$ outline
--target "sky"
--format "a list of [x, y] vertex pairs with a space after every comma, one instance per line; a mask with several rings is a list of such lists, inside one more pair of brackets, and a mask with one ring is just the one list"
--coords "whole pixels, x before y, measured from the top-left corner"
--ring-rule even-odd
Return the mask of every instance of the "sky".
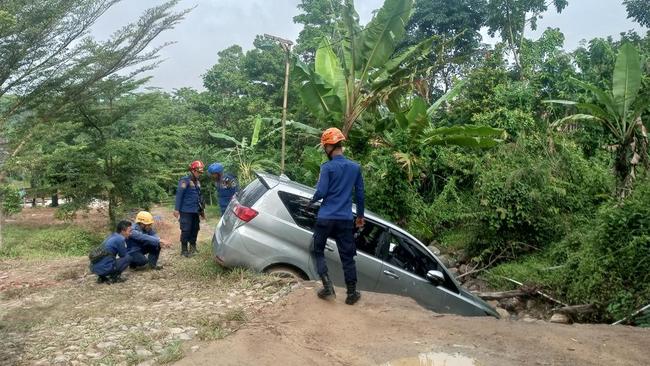
[[[170, 41], [177, 42], [161, 50], [161, 56], [164, 61], [159, 67], [146, 75], [154, 76], [148, 85], [170, 91], [184, 87], [190, 87], [202, 90], [202, 75], [218, 61], [217, 52], [234, 44], [242, 46], [244, 50], [252, 48], [252, 43], [256, 35], [267, 33], [295, 41], [301, 29], [301, 25], [293, 23], [293, 17], [298, 14], [297, 4], [300, 0], [181, 0], [177, 6], [178, 10], [195, 7], [184, 20], [173, 29], [162, 34], [154, 41], [154, 45]], [[549, 10], [540, 21], [536, 31], [527, 30], [526, 36], [535, 39], [548, 27], [558, 27], [565, 35], [565, 49], [572, 50], [579, 46], [580, 40], [611, 36], [618, 37], [618, 33], [632, 29], [644, 33], [648, 30], [629, 20], [621, 0], [569, 0], [569, 5], [559, 14]], [[145, 9], [163, 3], [163, 0], [123, 0], [103, 15], [94, 26], [91, 35], [99, 40], [108, 38], [113, 32], [129, 22], [134, 22]], [[355, 5], [362, 24], [366, 24], [371, 18], [373, 11], [382, 5], [383, 0], [356, 0]], [[482, 32], [486, 43], [494, 43], [495, 39], [490, 39], [486, 32]]]

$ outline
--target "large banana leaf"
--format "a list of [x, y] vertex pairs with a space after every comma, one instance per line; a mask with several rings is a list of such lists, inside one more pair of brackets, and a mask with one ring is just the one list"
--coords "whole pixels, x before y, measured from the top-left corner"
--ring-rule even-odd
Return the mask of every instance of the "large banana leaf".
[[599, 103], [605, 106], [610, 115], [610, 118], [618, 122], [621, 116], [619, 115], [617, 106], [615, 101], [611, 95], [597, 87], [589, 83], [580, 80], [575, 78], [570, 78], [573, 82], [577, 84], [581, 87], [591, 92], [596, 98]]
[[424, 132], [424, 136], [423, 143], [437, 145], [453, 145], [476, 148], [489, 148], [497, 145], [505, 140], [507, 135], [503, 129], [499, 129], [486, 126], [466, 125], [460, 126], [432, 128]]
[[341, 102], [333, 92], [333, 87], [329, 85], [317, 74], [311, 70], [309, 66], [300, 60], [296, 60], [294, 71], [294, 77], [300, 81], [300, 88], [299, 92], [303, 101], [315, 116], [326, 117], [331, 117], [335, 120], [339, 120], [343, 112]]
[[427, 114], [427, 104], [421, 97], [417, 97], [412, 100], [411, 108], [406, 115], [406, 119], [408, 120], [409, 128], [412, 134], [418, 134], [424, 130], [429, 124]]
[[259, 115], [255, 118], [253, 134], [251, 140], [251, 146], [255, 146], [259, 140], [259, 136], [261, 128], [262, 123], [262, 119]]
[[208, 132], [210, 136], [214, 137], [215, 138], [231, 142], [235, 144], [237, 146], [241, 146], [242, 144], [241, 142], [234, 138], [228, 135], [222, 133]]
[[620, 49], [617, 57], [613, 75], [612, 93], [618, 108], [618, 113], [622, 118], [626, 118], [631, 105], [637, 97], [641, 84], [642, 73], [641, 72], [641, 66], [638, 51], [630, 44], [626, 43]]
[[315, 56], [315, 71], [323, 80], [327, 85], [332, 87], [332, 91], [339, 99], [340, 105], [342, 106], [346, 105], [346, 78], [338, 58], [334, 52], [328, 39], [327, 38], [323, 38]]
[[454, 98], [459, 95], [462, 88], [466, 82], [465, 80], [461, 80], [449, 90], [429, 107], [426, 112], [427, 116], [431, 118], [437, 109], [441, 106], [443, 102], [446, 102]]
[[378, 68], [383, 67], [393, 53], [398, 44], [403, 40], [406, 32], [406, 25], [411, 15], [413, 0], [385, 0], [384, 4], [373, 19], [367, 24], [363, 31], [361, 39], [361, 57], [364, 64], [360, 77], [363, 81], [372, 68]]

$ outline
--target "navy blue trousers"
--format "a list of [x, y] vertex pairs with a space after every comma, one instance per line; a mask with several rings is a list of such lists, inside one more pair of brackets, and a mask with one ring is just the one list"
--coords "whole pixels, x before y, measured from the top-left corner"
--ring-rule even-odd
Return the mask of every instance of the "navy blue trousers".
[[313, 239], [314, 243], [314, 253], [318, 274], [321, 276], [328, 273], [324, 252], [326, 243], [328, 237], [332, 237], [336, 242], [343, 269], [346, 284], [357, 283], [357, 275], [354, 257], [356, 254], [356, 248], [354, 240], [354, 226], [352, 220], [340, 220], [318, 219], [314, 231]]
[[180, 241], [182, 245], [187, 245], [187, 243], [196, 244], [198, 234], [200, 227], [200, 219], [198, 213], [192, 213], [180, 212], [179, 223], [180, 221], [180, 228], [181, 232]]
[[123, 271], [128, 267], [131, 262], [132, 258], [129, 254], [125, 257], [115, 259], [113, 267], [108, 271], [99, 271], [91, 266], [91, 271], [99, 276], [106, 277], [115, 277], [120, 276]]
[[148, 264], [155, 267], [157, 263], [159, 257], [160, 251], [160, 246], [154, 246], [150, 245], [144, 247], [139, 251], [130, 252], [131, 262], [130, 264], [131, 268], [139, 267]]

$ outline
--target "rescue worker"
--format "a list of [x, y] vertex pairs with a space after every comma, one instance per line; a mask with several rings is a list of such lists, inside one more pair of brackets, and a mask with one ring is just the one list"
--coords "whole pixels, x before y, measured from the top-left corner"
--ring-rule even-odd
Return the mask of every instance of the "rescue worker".
[[148, 211], [140, 211], [136, 216], [135, 222], [132, 226], [131, 234], [127, 241], [127, 246], [128, 252], [131, 257], [130, 267], [137, 270], [142, 269], [150, 269], [161, 270], [163, 267], [157, 264], [161, 249], [161, 245], [170, 245], [169, 241], [162, 239], [158, 236], [153, 228], [154, 220], [153, 216]]
[[197, 160], [191, 163], [189, 167], [189, 174], [180, 179], [177, 188], [176, 195], [174, 216], [179, 220], [181, 233], [180, 237], [181, 247], [181, 255], [185, 257], [189, 257], [197, 253], [196, 243], [199, 229], [200, 231], [200, 217], [205, 218], [203, 207], [203, 202], [199, 177], [203, 174], [204, 166], [202, 162]]
[[131, 222], [123, 220], [117, 224], [115, 232], [108, 236], [101, 245], [102, 250], [96, 258], [91, 257], [91, 272], [97, 274], [97, 283], [112, 283], [123, 282], [126, 280], [121, 277], [121, 273], [130, 265], [131, 257], [128, 255], [125, 240], [131, 235]]
[[218, 200], [222, 216], [225, 212], [227, 207], [233, 196], [237, 193], [239, 186], [236, 177], [232, 174], [228, 172], [224, 173], [224, 168], [222, 164], [215, 162], [208, 167], [208, 174], [212, 177], [218, 196]]
[[[316, 265], [324, 287], [318, 292], [318, 296], [324, 300], [335, 296], [335, 292], [329, 276], [324, 254], [325, 245], [328, 237], [333, 237], [336, 241], [343, 269], [347, 291], [346, 304], [352, 305], [360, 299], [361, 294], [356, 290], [357, 276], [354, 258], [356, 251], [354, 239], [354, 225], [360, 228], [364, 226], [364, 184], [360, 165], [346, 158], [343, 154], [342, 142], [346, 139], [342, 132], [337, 128], [329, 128], [322, 133], [321, 140], [321, 145], [329, 160], [321, 166], [319, 178], [314, 196], [311, 200], [312, 204], [322, 199], [322, 203], [319, 210], [313, 236]], [[354, 223], [352, 209], [352, 192], [354, 188], [355, 193], [357, 212], [357, 219]]]

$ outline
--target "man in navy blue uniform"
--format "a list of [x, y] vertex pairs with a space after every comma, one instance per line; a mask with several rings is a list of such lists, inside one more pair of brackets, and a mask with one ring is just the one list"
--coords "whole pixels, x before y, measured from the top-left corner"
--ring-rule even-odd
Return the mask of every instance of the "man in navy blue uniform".
[[108, 236], [102, 244], [102, 251], [95, 262], [91, 257], [91, 272], [97, 274], [97, 283], [111, 283], [122, 282], [125, 280], [121, 277], [121, 273], [129, 266], [131, 257], [128, 255], [125, 240], [130, 236], [131, 230], [131, 222], [127, 221], [121, 221], [117, 224], [115, 232]]
[[130, 267], [133, 269], [152, 269], [159, 270], [163, 268], [157, 264], [161, 249], [161, 245], [170, 245], [170, 242], [160, 238], [153, 228], [154, 220], [152, 214], [146, 211], [140, 211], [136, 216], [135, 222], [132, 226], [131, 234], [127, 240], [127, 247], [131, 260]]
[[208, 167], [208, 173], [212, 178], [214, 182], [218, 197], [218, 200], [222, 215], [224, 214], [227, 207], [232, 198], [237, 192], [239, 188], [237, 180], [235, 176], [229, 172], [224, 173], [224, 168], [222, 164], [215, 162]]
[[181, 256], [188, 257], [193, 255], [197, 252], [196, 245], [197, 238], [200, 227], [200, 217], [205, 218], [203, 207], [203, 200], [201, 192], [201, 187], [199, 179], [203, 172], [204, 166], [202, 162], [197, 160], [191, 163], [189, 167], [190, 174], [181, 178], [179, 181], [176, 193], [174, 216], [179, 220], [181, 233], [180, 237], [181, 247]]
[[[360, 293], [356, 290], [357, 276], [354, 258], [356, 251], [354, 239], [354, 226], [363, 227], [364, 223], [364, 184], [360, 165], [344, 157], [341, 142], [345, 140], [343, 133], [337, 128], [329, 128], [322, 134], [321, 145], [329, 160], [321, 166], [318, 184], [311, 202], [323, 200], [319, 210], [313, 236], [316, 265], [324, 287], [318, 293], [318, 297], [325, 299], [336, 296], [329, 276], [324, 254], [324, 250], [328, 236], [336, 240], [343, 269], [347, 290], [346, 304], [352, 305], [360, 299]], [[353, 223], [352, 202], [352, 192], [354, 188], [355, 193], [357, 212], [357, 220]]]

